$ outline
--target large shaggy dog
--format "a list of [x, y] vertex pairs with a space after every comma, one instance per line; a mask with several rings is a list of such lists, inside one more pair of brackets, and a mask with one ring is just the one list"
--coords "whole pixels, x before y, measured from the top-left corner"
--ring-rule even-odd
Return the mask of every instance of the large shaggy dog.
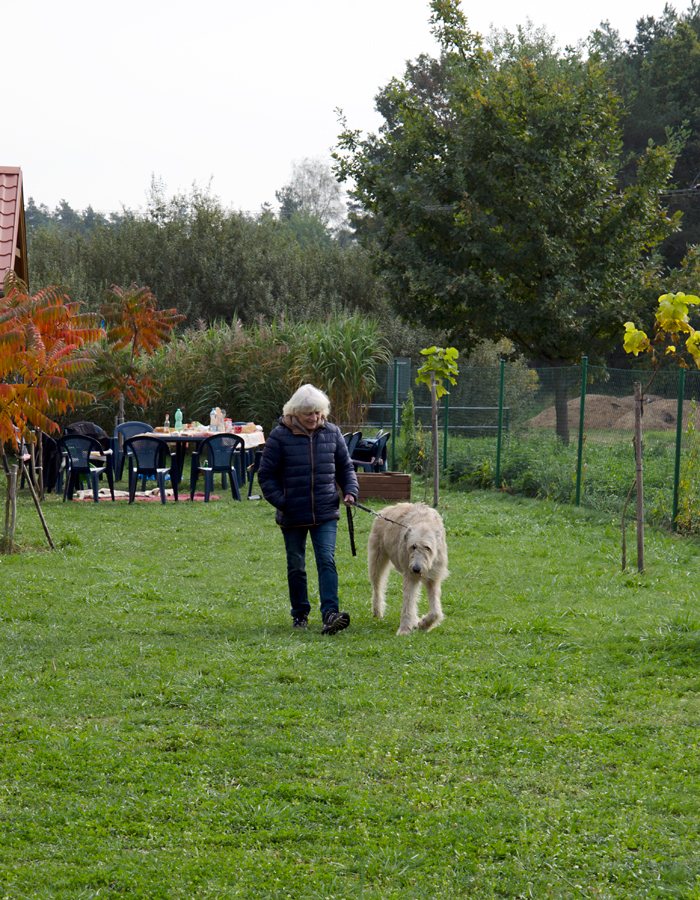
[[[443, 619], [441, 604], [441, 581], [449, 575], [445, 530], [441, 517], [435, 510], [423, 504], [401, 503], [382, 511], [382, 518], [376, 518], [371, 529], [368, 546], [368, 569], [372, 590], [372, 614], [380, 619], [384, 614], [386, 587], [391, 565], [403, 575], [403, 603], [398, 634], [408, 634], [414, 629], [430, 630]], [[417, 604], [421, 584], [425, 585], [429, 602], [429, 612], [419, 619], [417, 615]]]

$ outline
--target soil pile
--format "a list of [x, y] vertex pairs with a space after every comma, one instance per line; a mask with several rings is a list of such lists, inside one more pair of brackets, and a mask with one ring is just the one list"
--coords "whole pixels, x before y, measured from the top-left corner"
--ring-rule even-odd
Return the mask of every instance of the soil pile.
[[[634, 397], [630, 396], [621, 398], [597, 394], [587, 394], [585, 402], [584, 429], [634, 431]], [[676, 429], [678, 405], [677, 400], [648, 395], [645, 399], [642, 426], [645, 431], [667, 431]], [[531, 427], [555, 428], [556, 422], [555, 408], [551, 406], [527, 422]], [[567, 403], [569, 428], [578, 430], [580, 414], [580, 398], [576, 397]], [[692, 410], [691, 401], [684, 401], [682, 427], [686, 430]], [[700, 425], [699, 412], [696, 410], [696, 425]]]

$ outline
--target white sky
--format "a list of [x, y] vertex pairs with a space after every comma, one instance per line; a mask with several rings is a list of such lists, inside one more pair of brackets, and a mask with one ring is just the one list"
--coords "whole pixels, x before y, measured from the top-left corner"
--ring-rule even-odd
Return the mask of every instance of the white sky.
[[[275, 192], [290, 178], [292, 160], [327, 155], [339, 135], [335, 107], [342, 108], [351, 127], [374, 132], [380, 123], [372, 101], [379, 87], [403, 71], [405, 60], [436, 49], [428, 25], [429, 0], [269, 0], [257, 3], [246, 0], [118, 0], [0, 0], [0, 67], [3, 116], [0, 163], [23, 169], [25, 196], [52, 208], [64, 197], [75, 209], [115, 210], [144, 207], [152, 173], [166, 184], [167, 195], [208, 184], [225, 205], [256, 212], [265, 201], [275, 204]], [[486, 34], [492, 25], [512, 29], [530, 19], [537, 26], [545, 25], [560, 45], [575, 44], [606, 18], [626, 38], [633, 38], [638, 17], [661, 14], [666, 0], [589, 0], [583, 4], [548, 0], [496, 0], [490, 4], [461, 0], [471, 28]]]

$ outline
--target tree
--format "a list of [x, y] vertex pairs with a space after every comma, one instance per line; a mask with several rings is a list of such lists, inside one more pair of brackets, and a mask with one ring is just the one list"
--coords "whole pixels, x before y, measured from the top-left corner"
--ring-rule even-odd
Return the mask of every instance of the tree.
[[438, 437], [438, 402], [441, 397], [450, 393], [444, 385], [444, 379], [455, 385], [458, 368], [456, 363], [458, 352], [455, 347], [441, 348], [435, 346], [420, 351], [425, 358], [424, 364], [418, 369], [417, 384], [424, 383], [430, 388], [432, 413], [431, 421], [434, 506], [438, 506], [439, 496]]
[[668, 5], [659, 17], [648, 16], [638, 19], [635, 40], [622, 42], [615, 31], [605, 22], [589, 39], [590, 51], [606, 64], [612, 81], [625, 101], [625, 114], [622, 119], [624, 149], [630, 153], [630, 163], [623, 172], [623, 180], [634, 178], [634, 163], [645, 151], [650, 139], [661, 143], [668, 128], [685, 129], [687, 138], [673, 170], [673, 184], [667, 199], [671, 209], [684, 212], [680, 230], [664, 241], [661, 251], [667, 267], [678, 267], [689, 246], [700, 243], [700, 193], [697, 189], [700, 171], [700, 7], [693, 3], [685, 13], [678, 14]]
[[[21, 478], [23, 462], [22, 450], [26, 427], [33, 424], [45, 432], [58, 431], [58, 426], [53, 417], [95, 398], [90, 394], [71, 387], [70, 381], [76, 374], [89, 368], [92, 360], [82, 351], [84, 345], [100, 338], [105, 333], [97, 326], [94, 316], [80, 314], [78, 303], [73, 303], [56, 287], [46, 288], [31, 297], [26, 285], [10, 269], [4, 280], [4, 295], [0, 297], [0, 451], [8, 481], [8, 500], [17, 483], [17, 469], [9, 470], [4, 449], [5, 442], [10, 442], [18, 452]], [[4, 551], [14, 549], [14, 503], [9, 503], [13, 510], [10, 524], [6, 518], [5, 534], [0, 544]], [[28, 484], [49, 543], [54, 548], [30, 477]]]
[[[664, 294], [658, 298], [658, 305], [654, 325], [654, 335], [651, 339], [631, 322], [625, 323], [624, 350], [637, 357], [639, 353], [647, 353], [652, 357], [653, 374], [644, 388], [639, 382], [635, 386], [635, 450], [636, 476], [624, 506], [622, 516], [622, 570], [626, 565], [625, 511], [632, 493], [636, 487], [637, 503], [637, 565], [640, 572], [644, 570], [644, 532], [642, 460], [643, 452], [641, 423], [643, 412], [644, 397], [664, 361], [675, 360], [681, 368], [689, 368], [684, 356], [689, 356], [700, 369], [700, 331], [695, 330], [690, 323], [688, 307], [700, 305], [700, 297], [682, 292]], [[685, 336], [685, 348], [681, 347]]]
[[326, 227], [339, 226], [345, 219], [347, 211], [342, 188], [335, 178], [329, 165], [322, 158], [305, 158], [292, 164], [292, 175], [289, 183], [276, 193], [276, 198], [280, 205], [280, 219], [285, 220], [290, 218], [294, 213], [303, 212], [315, 217]]
[[78, 373], [88, 371], [93, 362], [83, 348], [104, 336], [104, 331], [98, 327], [95, 315], [80, 313], [78, 304], [73, 302], [56, 287], [47, 287], [31, 297], [26, 285], [10, 270], [4, 279], [4, 295], [0, 300], [0, 446], [9, 441], [15, 445], [29, 423], [47, 432], [56, 432], [60, 428], [52, 418], [79, 404], [84, 404], [95, 398], [90, 393], [72, 388], [69, 380]]
[[97, 371], [95, 382], [102, 388], [102, 396], [120, 400], [119, 418], [123, 419], [123, 400], [144, 407], [151, 402], [159, 387], [158, 383], [140, 370], [138, 364], [139, 357], [143, 354], [151, 356], [161, 344], [170, 340], [172, 330], [186, 316], [178, 314], [176, 309], [158, 310], [156, 299], [148, 287], [141, 287], [133, 284], [126, 290], [114, 285], [107, 291], [108, 302], [101, 307], [101, 312], [107, 326], [106, 341], [95, 353]]
[[[364, 137], [344, 126], [335, 155], [338, 176], [355, 182], [352, 193], [372, 220], [372, 236], [394, 306], [401, 316], [437, 329], [449, 329], [449, 340], [468, 351], [479, 339], [509, 339], [529, 358], [557, 368], [606, 351], [619, 340], [620, 327], [645, 304], [644, 283], [659, 264], [651, 251], [678, 226], [660, 200], [681, 145], [680, 138], [670, 135], [665, 145], [649, 147], [639, 161], [634, 182], [621, 191], [617, 180], [623, 163], [619, 120], [622, 102], [611, 90], [604, 66], [594, 58], [584, 60], [572, 51], [558, 57], [545, 40], [530, 41], [525, 32], [489, 51], [479, 36], [469, 30], [458, 0], [431, 0], [433, 32], [443, 48], [440, 60], [422, 56], [378, 94], [377, 108], [385, 120], [379, 134]], [[568, 444], [565, 386], [555, 371], [557, 433]]]

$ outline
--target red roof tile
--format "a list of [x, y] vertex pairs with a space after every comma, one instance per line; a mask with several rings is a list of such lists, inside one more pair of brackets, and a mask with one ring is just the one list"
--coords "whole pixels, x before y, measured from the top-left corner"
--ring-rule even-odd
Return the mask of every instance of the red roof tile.
[[0, 167], [0, 292], [6, 272], [12, 267], [23, 280], [27, 282], [27, 266], [26, 233], [22, 184], [22, 173], [20, 167]]

